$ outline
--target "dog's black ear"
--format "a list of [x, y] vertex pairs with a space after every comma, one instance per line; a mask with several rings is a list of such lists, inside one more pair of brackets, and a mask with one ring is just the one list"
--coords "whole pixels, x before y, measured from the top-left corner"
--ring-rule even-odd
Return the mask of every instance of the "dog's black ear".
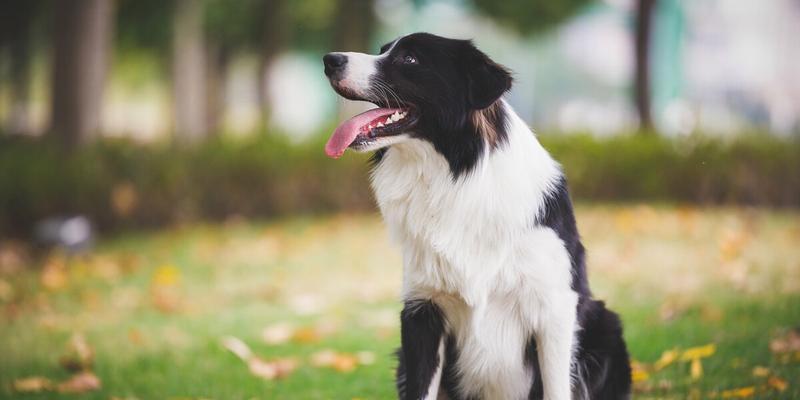
[[510, 72], [504, 67], [494, 62], [485, 54], [476, 48], [471, 42], [467, 42], [463, 50], [465, 54], [462, 58], [467, 80], [467, 101], [471, 109], [483, 109], [488, 107], [496, 101], [507, 91], [511, 88], [512, 82], [512, 78]]

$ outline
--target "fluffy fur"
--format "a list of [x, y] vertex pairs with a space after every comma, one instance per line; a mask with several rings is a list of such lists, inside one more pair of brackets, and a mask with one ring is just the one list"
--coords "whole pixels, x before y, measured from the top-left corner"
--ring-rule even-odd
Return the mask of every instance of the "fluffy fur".
[[[397, 387], [402, 399], [618, 399], [630, 396], [630, 370], [619, 318], [591, 296], [586, 275], [584, 251], [579, 239], [564, 174], [534, 135], [501, 96], [512, 86], [510, 74], [467, 41], [446, 39], [427, 34], [413, 34], [385, 45], [379, 56], [353, 57], [332, 83], [341, 94], [388, 107], [391, 98], [375, 87], [387, 88], [397, 103], [412, 110], [418, 122], [406, 132], [377, 140], [362, 149], [377, 150], [371, 182], [377, 202], [394, 240], [401, 245], [404, 263], [403, 279], [402, 346], [398, 353]], [[358, 80], [351, 78], [349, 70], [357, 71]], [[371, 71], [365, 82], [362, 71]]]

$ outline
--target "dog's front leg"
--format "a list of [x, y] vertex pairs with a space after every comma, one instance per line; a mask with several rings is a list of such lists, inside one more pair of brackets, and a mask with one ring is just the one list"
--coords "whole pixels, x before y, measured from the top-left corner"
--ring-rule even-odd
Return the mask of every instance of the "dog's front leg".
[[444, 320], [441, 310], [431, 300], [411, 300], [406, 302], [401, 313], [401, 357], [398, 369], [398, 386], [400, 398], [406, 400], [430, 400], [437, 399], [444, 361]]
[[575, 332], [577, 296], [572, 292], [556, 297], [554, 302], [550, 304], [550, 310], [545, 314], [549, 317], [543, 321], [536, 334], [538, 345], [538, 356], [543, 386], [544, 400], [567, 400], [571, 398], [571, 369]]

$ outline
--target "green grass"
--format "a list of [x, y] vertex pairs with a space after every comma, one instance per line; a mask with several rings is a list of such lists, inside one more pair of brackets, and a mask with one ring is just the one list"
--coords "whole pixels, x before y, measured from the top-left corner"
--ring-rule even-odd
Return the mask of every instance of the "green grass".
[[[401, 264], [399, 251], [389, 244], [380, 219], [372, 214], [314, 218], [300, 217], [268, 222], [247, 223], [235, 220], [223, 225], [182, 227], [155, 233], [134, 233], [103, 240], [90, 255], [72, 258], [57, 254], [15, 260], [14, 245], [5, 244], [0, 261], [0, 398], [75, 398], [352, 399], [394, 398], [392, 352], [399, 342], [397, 319]], [[800, 398], [800, 352], [773, 354], [768, 345], [800, 322], [800, 213], [746, 209], [702, 209], [636, 206], [583, 206], [578, 209], [579, 222], [589, 254], [590, 278], [596, 294], [622, 315], [632, 358], [649, 368], [667, 350], [715, 343], [716, 353], [702, 360], [703, 376], [691, 380], [687, 362], [676, 362], [637, 383], [637, 398], [710, 398], [726, 390], [754, 386], [757, 398]], [[58, 364], [74, 332], [83, 334], [96, 355], [92, 369], [102, 381], [102, 389], [71, 396], [51, 391], [23, 394], [12, 389], [15, 379], [40, 375], [58, 383], [71, 375]], [[265, 380], [251, 374], [245, 364], [219, 343], [224, 336], [238, 336], [263, 360], [289, 356], [299, 361], [299, 368], [283, 379]], [[375, 362], [348, 372], [312, 365], [311, 355], [325, 348], [348, 354], [365, 351], [375, 354]], [[262, 329], [284, 321], [314, 334], [274, 345], [262, 340]], [[752, 369], [759, 365], [789, 384], [783, 393], [766, 385], [767, 377], [753, 376]]]

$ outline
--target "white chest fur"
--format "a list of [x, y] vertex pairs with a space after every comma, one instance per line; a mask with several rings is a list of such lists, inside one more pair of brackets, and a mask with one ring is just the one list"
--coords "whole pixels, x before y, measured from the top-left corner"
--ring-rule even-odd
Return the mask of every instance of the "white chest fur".
[[374, 172], [372, 182], [379, 206], [393, 238], [401, 245], [404, 261], [403, 295], [405, 299], [432, 299], [444, 311], [448, 330], [456, 339], [460, 354], [457, 369], [462, 377], [461, 392], [486, 398], [525, 398], [530, 388], [531, 372], [523, 363], [523, 351], [529, 339], [552, 314], [574, 312], [576, 296], [570, 289], [571, 275], [569, 255], [555, 232], [535, 224], [547, 195], [561, 175], [558, 165], [541, 146], [524, 123], [506, 106], [509, 117], [508, 142], [484, 156], [472, 172], [453, 181], [446, 161], [427, 141], [411, 140], [397, 144], [388, 150]]

